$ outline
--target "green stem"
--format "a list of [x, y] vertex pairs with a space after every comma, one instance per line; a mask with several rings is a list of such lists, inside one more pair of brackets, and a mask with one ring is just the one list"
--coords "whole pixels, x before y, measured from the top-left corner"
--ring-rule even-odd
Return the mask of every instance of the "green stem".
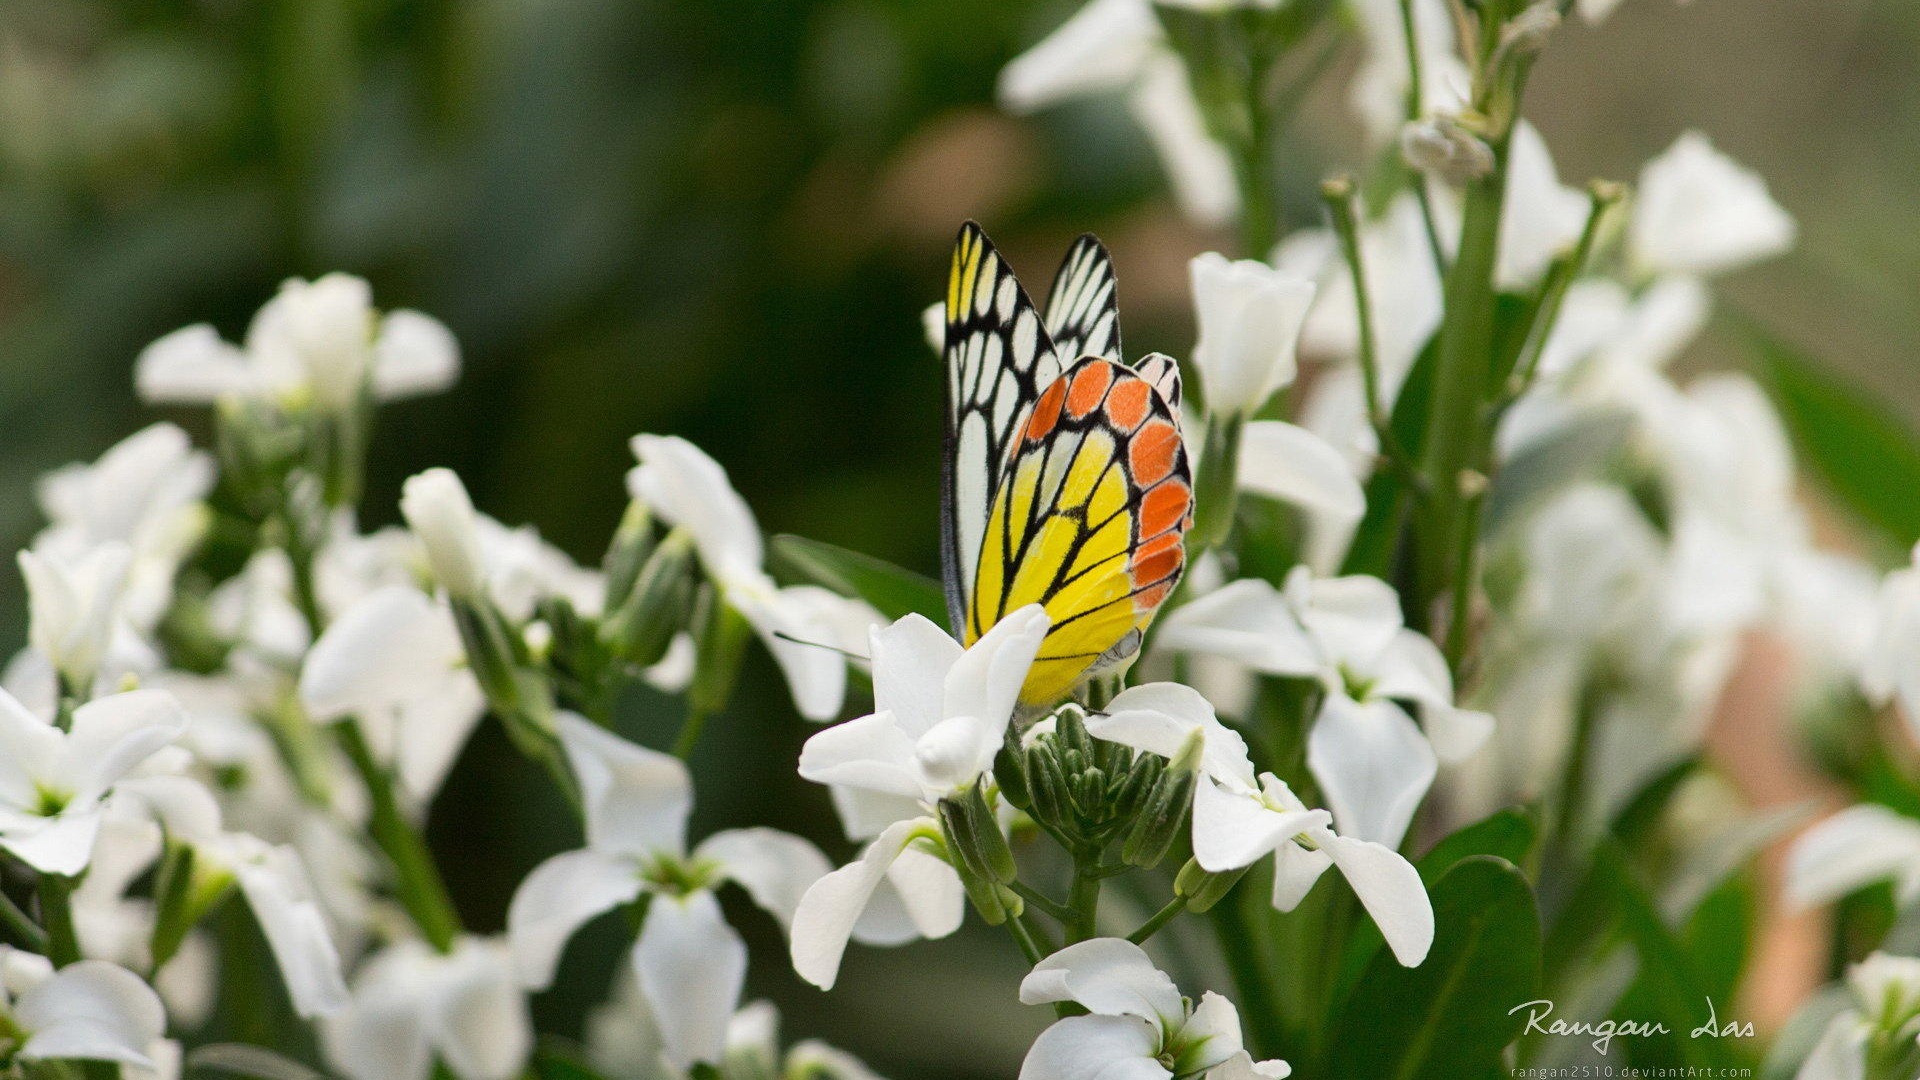
[[1408, 616], [1418, 629], [1428, 626], [1436, 601], [1452, 592], [1470, 495], [1462, 480], [1483, 470], [1479, 450], [1485, 443], [1481, 429], [1490, 395], [1495, 339], [1495, 279], [1507, 174], [1507, 140], [1503, 136], [1493, 148], [1497, 164], [1489, 176], [1468, 184], [1459, 254], [1445, 282], [1445, 318], [1440, 332], [1436, 375], [1424, 447], [1424, 471], [1429, 497], [1416, 523], [1418, 541], [1415, 594]]
[[1097, 873], [1097, 853], [1084, 855], [1076, 851], [1074, 872], [1067, 905], [1069, 916], [1065, 925], [1065, 943], [1071, 945], [1097, 936], [1097, 920], [1101, 880]]
[[1026, 923], [1023, 917], [1014, 916], [1007, 919], [1005, 924], [1029, 965], [1038, 964], [1047, 954], [1038, 943], [1032, 930]]
[[1330, 178], [1322, 187], [1322, 194], [1348, 266], [1354, 291], [1364, 398], [1368, 421], [1376, 436], [1380, 454], [1417, 491], [1420, 486], [1420, 479], [1411, 457], [1394, 432], [1382, 385], [1375, 324], [1359, 233], [1358, 212], [1355, 203], [1355, 186], [1351, 177]]
[[398, 898], [427, 941], [441, 953], [450, 952], [463, 927], [423, 837], [410, 823], [398, 804], [393, 775], [376, 761], [357, 720], [349, 718], [339, 723], [340, 743], [368, 789], [371, 800], [371, 833], [395, 868]]
[[1505, 391], [1502, 410], [1527, 392], [1537, 375], [1537, 369], [1556, 324], [1568, 290], [1584, 271], [1596, 244], [1606, 213], [1624, 197], [1625, 189], [1617, 183], [1597, 181], [1589, 187], [1590, 209], [1581, 237], [1570, 255], [1556, 263], [1542, 293], [1538, 307], [1529, 328], [1528, 335]]
[[686, 717], [676, 738], [673, 749], [674, 756], [684, 761], [690, 758], [697, 745], [712, 714], [711, 711], [690, 706]]
[[48, 948], [47, 955], [56, 968], [63, 967], [82, 959], [71, 908], [72, 879], [57, 874], [41, 873], [38, 883], [38, 895], [42, 921], [45, 926]]
[[11, 898], [0, 892], [0, 927], [4, 927], [19, 945], [31, 951], [45, 954], [50, 946], [47, 933], [26, 914]]
[[1590, 681], [1582, 690], [1576, 709], [1574, 727], [1556, 793], [1557, 799], [1551, 837], [1551, 844], [1563, 846], [1571, 842], [1579, 825], [1585, 797], [1588, 764], [1600, 706], [1601, 690]]
[[1135, 944], [1143, 944], [1161, 929], [1185, 911], [1187, 904], [1187, 897], [1177, 895], [1126, 938]]
[[1074, 913], [1071, 909], [1054, 900], [1022, 881], [1016, 880], [1007, 884], [1009, 889], [1024, 900], [1027, 904], [1049, 915], [1064, 925], [1072, 920]]

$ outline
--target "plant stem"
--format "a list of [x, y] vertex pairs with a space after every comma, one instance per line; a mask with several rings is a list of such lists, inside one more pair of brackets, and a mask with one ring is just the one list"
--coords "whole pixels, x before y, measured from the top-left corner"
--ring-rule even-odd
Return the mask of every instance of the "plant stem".
[[1557, 323], [1564, 300], [1571, 285], [1584, 270], [1594, 248], [1607, 212], [1625, 196], [1624, 188], [1616, 183], [1597, 181], [1589, 187], [1590, 209], [1581, 237], [1571, 253], [1557, 263], [1545, 284], [1525, 342], [1506, 387], [1502, 410], [1527, 392], [1536, 377], [1538, 366]]
[[1355, 185], [1350, 177], [1331, 178], [1322, 185], [1322, 194], [1348, 266], [1354, 291], [1359, 343], [1359, 357], [1368, 422], [1374, 431], [1380, 454], [1417, 492], [1421, 482], [1409, 455], [1393, 430], [1390, 411], [1386, 405], [1369, 287], [1366, 280], [1355, 199]]
[[1063, 924], [1070, 922], [1074, 916], [1074, 912], [1070, 909], [1023, 882], [1016, 880], [1007, 884], [1008, 888], [1030, 905], [1042, 911]]
[[0, 892], [0, 923], [12, 936], [17, 943], [31, 951], [45, 954], [50, 946], [47, 933], [26, 914], [11, 898]]
[[391, 773], [377, 762], [356, 718], [348, 718], [339, 724], [341, 744], [368, 789], [372, 801], [370, 826], [373, 837], [392, 863], [396, 873], [396, 887], [400, 901], [427, 941], [438, 951], [448, 953], [462, 931], [460, 920], [423, 837], [408, 820], [399, 806]]
[[1071, 945], [1096, 936], [1098, 908], [1101, 880], [1097, 872], [1098, 853], [1076, 852], [1074, 872], [1067, 905], [1069, 916], [1064, 926], [1065, 944]]
[[1135, 944], [1143, 944], [1161, 929], [1185, 911], [1187, 904], [1187, 897], [1177, 895], [1126, 938]]
[[1015, 940], [1027, 962], [1031, 965], [1039, 963], [1046, 955], [1036, 940], [1032, 930], [1026, 924], [1023, 917], [1013, 916], [1006, 919], [1006, 925], [1010, 934]]
[[712, 714], [709, 710], [694, 707], [690, 704], [689, 709], [674, 743], [673, 752], [674, 756], [684, 761], [690, 758], [697, 745]]
[[47, 955], [56, 968], [63, 967], [82, 959], [71, 909], [72, 879], [56, 874], [41, 873], [38, 883], [38, 895], [42, 921], [45, 926], [48, 948]]

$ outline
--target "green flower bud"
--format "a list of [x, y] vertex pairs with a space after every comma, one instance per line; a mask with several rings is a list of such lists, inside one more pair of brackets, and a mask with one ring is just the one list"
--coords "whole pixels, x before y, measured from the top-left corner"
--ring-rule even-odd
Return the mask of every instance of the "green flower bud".
[[1187, 910], [1194, 913], [1204, 913], [1217, 904], [1248, 873], [1248, 867], [1221, 873], [1211, 873], [1190, 858], [1177, 875], [1174, 887], [1176, 894], [1187, 899]]
[[611, 654], [635, 665], [650, 666], [663, 658], [675, 634], [686, 624], [695, 583], [695, 550], [691, 535], [677, 529], [653, 549], [620, 606], [602, 623], [600, 638]]
[[1001, 796], [1014, 806], [1022, 810], [1030, 810], [1032, 803], [1027, 777], [1027, 759], [1016, 724], [1009, 724], [1005, 730], [1002, 749], [996, 757], [993, 772], [999, 784]]
[[1025, 750], [1026, 773], [1031, 795], [1030, 815], [1037, 821], [1054, 828], [1062, 828], [1067, 817], [1068, 803], [1063, 768], [1051, 739], [1041, 739]]
[[646, 504], [637, 499], [629, 502], [602, 562], [605, 584], [604, 610], [611, 611], [619, 609], [632, 591], [655, 547], [653, 514]]
[[712, 715], [724, 708], [732, 689], [752, 629], [743, 616], [727, 604], [717, 588], [709, 585], [701, 589], [694, 607], [694, 624], [697, 650], [695, 672], [688, 692], [690, 709], [697, 714]]
[[1194, 770], [1169, 767], [1162, 772], [1144, 801], [1122, 848], [1122, 858], [1131, 865], [1148, 868], [1158, 865], [1184, 832], [1198, 774]]

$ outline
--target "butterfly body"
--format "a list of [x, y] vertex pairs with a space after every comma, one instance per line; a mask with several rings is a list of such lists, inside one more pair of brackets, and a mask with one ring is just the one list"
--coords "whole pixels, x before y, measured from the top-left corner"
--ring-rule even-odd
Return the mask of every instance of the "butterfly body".
[[1149, 356], [1136, 371], [1121, 362], [1112, 265], [1096, 240], [1083, 236], [1067, 254], [1043, 319], [977, 225], [967, 225], [956, 244], [947, 304], [948, 420], [943, 499], [943, 550], [949, 606], [955, 632], [970, 644], [1011, 611], [1038, 602], [1053, 622], [1021, 693], [1024, 707], [1050, 708], [1092, 675], [1132, 658], [1154, 613], [1176, 585], [1184, 563], [1184, 535], [1192, 516], [1190, 468], [1178, 424], [1178, 370], [1169, 358]]

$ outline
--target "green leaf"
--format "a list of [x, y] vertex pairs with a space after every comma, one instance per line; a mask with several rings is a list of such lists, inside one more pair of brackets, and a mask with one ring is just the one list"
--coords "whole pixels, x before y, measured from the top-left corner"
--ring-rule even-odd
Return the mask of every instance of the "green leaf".
[[877, 558], [837, 546], [792, 535], [778, 535], [771, 540], [771, 551], [778, 564], [794, 575], [848, 597], [864, 600], [891, 620], [916, 612], [945, 627], [948, 619], [943, 587], [932, 579]]
[[1542, 939], [1534, 896], [1526, 880], [1512, 864], [1493, 856], [1475, 855], [1456, 863], [1431, 889], [1437, 935], [1426, 961], [1417, 968], [1403, 968], [1385, 950], [1376, 955], [1337, 1019], [1329, 1049], [1327, 1075], [1375, 1080], [1448, 1080], [1489, 1075], [1501, 1064], [1501, 1052], [1520, 1033], [1526, 1017], [1508, 1011], [1538, 996]]
[[1920, 498], [1920, 435], [1880, 401], [1751, 322], [1742, 320], [1742, 329], [1752, 345], [1755, 370], [1775, 402], [1803, 460], [1838, 501], [1903, 549], [1920, 539]]
[[1525, 808], [1516, 806], [1503, 809], [1476, 823], [1466, 826], [1437, 842], [1416, 864], [1423, 881], [1431, 887], [1457, 863], [1475, 855], [1492, 855], [1517, 865], [1526, 863], [1536, 838], [1536, 829], [1531, 813]]
[[[1456, 865], [1473, 856], [1493, 856], [1517, 865], [1525, 864], [1536, 839], [1536, 830], [1531, 814], [1522, 807], [1511, 807], [1499, 811], [1478, 822], [1465, 826], [1439, 841], [1415, 863], [1424, 885], [1430, 889]], [[1334, 1000], [1344, 1000], [1350, 993], [1371, 960], [1384, 946], [1384, 939], [1372, 921], [1363, 920], [1356, 923], [1347, 941]]]
[[1707, 1006], [1713, 983], [1703, 973], [1699, 960], [1665, 922], [1635, 870], [1626, 861], [1617, 843], [1608, 839], [1595, 851], [1596, 878], [1612, 890], [1621, 916], [1621, 925], [1639, 958], [1639, 978], [1620, 1003], [1621, 1013], [1639, 1019], [1659, 1019], [1673, 1032], [1656, 1045], [1635, 1042], [1630, 1053], [1635, 1064], [1683, 1065], [1708, 1074], [1728, 1058], [1728, 1051], [1715, 1040], [1690, 1038], [1688, 1034], [1708, 1018]]
[[543, 1037], [537, 1047], [531, 1061], [531, 1073], [540, 1080], [604, 1080], [603, 1075], [589, 1065], [583, 1048], [566, 1040], [553, 1037]]

